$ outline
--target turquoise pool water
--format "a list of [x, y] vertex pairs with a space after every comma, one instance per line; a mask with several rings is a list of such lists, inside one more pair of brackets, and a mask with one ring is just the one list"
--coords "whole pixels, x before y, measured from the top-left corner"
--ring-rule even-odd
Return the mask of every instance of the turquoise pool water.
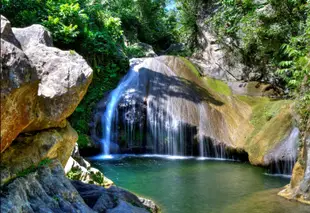
[[105, 175], [114, 181], [116, 185], [127, 189], [137, 194], [154, 200], [161, 208], [164, 213], [261, 213], [302, 213], [310, 212], [310, 207], [294, 202], [288, 201], [276, 195], [280, 188], [289, 183], [289, 178], [269, 176], [265, 174], [265, 169], [252, 166], [247, 163], [209, 160], [201, 160], [194, 158], [169, 159], [149, 156], [148, 157], [126, 156], [128, 157], [118, 157], [107, 160], [91, 160], [92, 165], [104, 172]]

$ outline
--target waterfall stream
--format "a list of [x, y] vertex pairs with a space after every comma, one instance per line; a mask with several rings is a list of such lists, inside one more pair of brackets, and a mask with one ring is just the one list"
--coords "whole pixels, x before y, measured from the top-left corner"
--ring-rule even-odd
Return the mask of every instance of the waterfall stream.
[[115, 114], [117, 114], [117, 107], [119, 102], [122, 97], [122, 95], [127, 88], [132, 84], [138, 74], [136, 69], [134, 68], [139, 65], [136, 61], [137, 64], [133, 64], [130, 69], [126, 76], [122, 79], [117, 88], [112, 91], [109, 95], [107, 103], [106, 109], [101, 118], [102, 126], [103, 130], [102, 131], [103, 133], [101, 142], [103, 151], [105, 156], [109, 156], [110, 154], [111, 136], [113, 129], [113, 119], [115, 119]]
[[[231, 151], [235, 147], [234, 141], [238, 140], [238, 135], [231, 135], [231, 125], [238, 124], [233, 128], [239, 128], [238, 123], [244, 119], [238, 111], [238, 105], [233, 103], [232, 108], [224, 109], [233, 111], [233, 114], [225, 114], [217, 108], [223, 104], [214, 98], [205, 90], [200, 78], [175, 59], [165, 60], [165, 58], [131, 59], [131, 68], [115, 89], [108, 94], [98, 114], [101, 129], [95, 133], [100, 139], [102, 148], [103, 158], [110, 158], [112, 154], [120, 153], [127, 154], [150, 154], [178, 157], [195, 156], [201, 159], [210, 158], [236, 160], [248, 160], [248, 154], [244, 151]], [[276, 148], [266, 155], [266, 161], [272, 164], [271, 173], [277, 173], [290, 174], [296, 160], [297, 144], [299, 132], [295, 127], [289, 136], [279, 144]], [[231, 119], [231, 123], [227, 123], [227, 118]]]

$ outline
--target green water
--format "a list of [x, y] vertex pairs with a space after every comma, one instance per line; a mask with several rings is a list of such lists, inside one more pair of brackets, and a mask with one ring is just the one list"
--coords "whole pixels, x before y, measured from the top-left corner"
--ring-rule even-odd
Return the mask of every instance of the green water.
[[153, 158], [127, 157], [116, 160], [92, 161], [92, 165], [103, 171], [105, 175], [114, 181], [116, 185], [127, 189], [137, 194], [154, 200], [160, 207], [164, 213], [250, 213], [254, 212], [261, 213], [297, 213], [310, 212], [310, 207], [294, 202], [288, 201], [276, 195], [280, 188], [289, 183], [289, 179], [264, 175], [265, 170], [261, 168], [252, 166], [246, 163], [242, 163], [222, 161], [199, 160], [195, 159], [177, 160], [171, 160], [159, 158]]

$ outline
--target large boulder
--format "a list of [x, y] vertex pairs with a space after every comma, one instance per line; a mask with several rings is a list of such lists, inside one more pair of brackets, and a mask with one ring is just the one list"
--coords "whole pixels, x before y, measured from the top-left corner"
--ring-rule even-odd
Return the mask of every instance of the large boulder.
[[38, 44], [43, 44], [47, 46], [52, 47], [53, 46], [53, 42], [52, 37], [49, 31], [45, 29], [42, 25], [36, 24], [23, 28], [12, 28], [12, 30], [15, 36], [20, 43], [23, 50], [25, 50], [30, 47], [32, 46], [36, 46]]
[[36, 119], [36, 116], [34, 110], [37, 97], [38, 83], [38, 76], [35, 69], [25, 53], [13, 44], [6, 41], [1, 38], [1, 115], [1, 152], [5, 150], [17, 136], [21, 132], [31, 123]]
[[[56, 48], [52, 47], [52, 39], [49, 32], [39, 25], [35, 25], [21, 29], [16, 28], [12, 31], [10, 24], [4, 17], [1, 17], [1, 33], [1, 52], [1, 137], [1, 152], [8, 148], [19, 133], [39, 130], [57, 127], [65, 127], [66, 123], [65, 119], [73, 112], [86, 92], [89, 85], [92, 79], [92, 70], [84, 59], [79, 55], [73, 51], [63, 51]], [[16, 34], [16, 39], [14, 33]]]
[[145, 213], [150, 212], [155, 213], [160, 212], [159, 207], [151, 201], [143, 198], [140, 198], [133, 194], [125, 190], [115, 186], [112, 186], [108, 188], [104, 188], [96, 185], [86, 184], [79, 181], [72, 181], [73, 186], [75, 187], [82, 197], [87, 205], [97, 212], [117, 212], [128, 213], [137, 212]]
[[12, 31], [11, 24], [7, 18], [1, 15], [0, 14], [1, 18], [1, 38], [2, 38], [10, 43], [11, 43], [16, 46], [16, 47], [21, 48], [21, 46], [19, 42], [14, 35]]
[[92, 79], [92, 70], [84, 59], [76, 53], [71, 51], [63, 51], [53, 47], [48, 47], [39, 43], [37, 46], [32, 46], [24, 51], [36, 69], [40, 80], [38, 91], [38, 103], [36, 111], [37, 119], [26, 128], [25, 131], [30, 131], [49, 128], [59, 125], [63, 120], [73, 113], [75, 109], [85, 94]]
[[1, 185], [5, 184], [10, 180], [14, 178], [20, 174], [27, 169], [39, 165], [43, 160], [48, 159], [53, 159], [57, 158], [61, 162], [62, 166], [65, 166], [70, 156], [78, 137], [76, 131], [67, 123], [66, 127], [60, 129], [56, 128], [52, 128], [47, 130], [37, 132], [21, 134], [14, 141], [9, 148], [6, 149], [1, 155], [1, 164], [2, 168], [1, 177]]
[[56, 161], [42, 167], [35, 171], [28, 174], [23, 177], [20, 177], [16, 179], [11, 183], [2, 188], [2, 192], [0, 196], [1, 202], [1, 213], [26, 212], [72, 212], [95, 213], [84, 201], [81, 197], [78, 192], [65, 176], [61, 164]]

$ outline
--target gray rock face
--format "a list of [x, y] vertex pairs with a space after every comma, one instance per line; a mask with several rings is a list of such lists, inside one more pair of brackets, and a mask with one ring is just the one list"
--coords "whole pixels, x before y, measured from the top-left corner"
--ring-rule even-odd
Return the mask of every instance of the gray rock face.
[[261, 8], [256, 10], [256, 12], [258, 15], [259, 16], [260, 16], [267, 19], [271, 19], [276, 17], [276, 12], [273, 8], [271, 4], [269, 4], [265, 5], [265, 6]]
[[[140, 202], [139, 198], [129, 192], [114, 186], [107, 189], [95, 185], [85, 184], [79, 181], [69, 181], [64, 175], [63, 169], [61, 165], [58, 161], [53, 161], [51, 164], [39, 167], [36, 171], [27, 174], [23, 177], [16, 178], [14, 181], [1, 188], [0, 198], [1, 204], [1, 213], [32, 213], [36, 212], [61, 213], [94, 213], [109, 212], [132, 213], [147, 213], [149, 207]], [[156, 211], [150, 210], [155, 213], [159, 211], [159, 207], [155, 206]]]
[[143, 198], [139, 198], [133, 194], [127, 191], [122, 189], [115, 186], [111, 186], [110, 188], [104, 188], [99, 186], [93, 185], [85, 184], [79, 181], [72, 181], [73, 186], [77, 189], [81, 196], [84, 200], [93, 210], [97, 212], [128, 213], [143, 213], [152, 212], [154, 213], [159, 212], [159, 208], [153, 203], [153, 205], [144, 205]]
[[19, 42], [14, 35], [12, 31], [11, 24], [8, 19], [1, 15], [1, 38], [5, 40], [19, 48], [21, 48], [21, 46]]
[[15, 45], [2, 38], [6, 34], [1, 34], [1, 74], [1, 99], [3, 95], [7, 95], [15, 89], [20, 88], [24, 85], [34, 83], [38, 78], [37, 74], [34, 67], [32, 66], [31, 62], [23, 51], [21, 50]]
[[76, 213], [80, 212], [87, 213], [94, 213], [95, 211], [88, 207], [68, 179], [65, 178], [61, 165], [54, 161], [53, 164], [48, 167], [47, 166], [40, 168], [35, 172], [28, 174], [27, 176], [18, 178], [4, 188], [2, 188], [2, 194], [0, 195], [1, 203], [1, 213], [19, 213], [24, 212], [28, 213], [37, 212], [69, 212]]
[[236, 52], [229, 51], [228, 49], [218, 43], [216, 38], [204, 24], [203, 21], [200, 25], [200, 34], [199, 41], [201, 45], [201, 49], [196, 53], [195, 53], [191, 59], [192, 62], [199, 66], [200, 70], [202, 76], [209, 76], [218, 79], [226, 81], [254, 80], [260, 79], [260, 75], [253, 74], [254, 70], [242, 63], [242, 56]]
[[140, 43], [137, 43], [133, 45], [134, 47], [141, 48], [144, 52], [144, 56], [147, 57], [156, 57], [157, 55], [154, 51], [152, 46], [148, 44], [142, 42], [138, 42]]
[[[10, 24], [7, 19], [1, 16], [1, 108], [3, 113], [1, 113], [1, 153], [5, 150], [17, 136], [19, 133], [40, 130], [55, 127], [64, 127], [66, 118], [72, 114], [86, 92], [89, 85], [92, 79], [92, 70], [84, 59], [79, 55], [72, 51], [62, 51], [56, 48], [52, 47], [52, 39], [49, 32], [43, 27], [39, 25], [34, 25], [21, 29], [16, 28], [12, 31]], [[16, 33], [17, 41], [13, 32]], [[20, 50], [20, 43], [22, 48]]]
[[12, 28], [12, 30], [15, 36], [20, 43], [22, 47], [23, 51], [30, 47], [39, 44], [43, 44], [52, 48], [53, 44], [52, 38], [50, 32], [46, 30], [43, 26], [36, 24], [35, 24], [25, 28]]

